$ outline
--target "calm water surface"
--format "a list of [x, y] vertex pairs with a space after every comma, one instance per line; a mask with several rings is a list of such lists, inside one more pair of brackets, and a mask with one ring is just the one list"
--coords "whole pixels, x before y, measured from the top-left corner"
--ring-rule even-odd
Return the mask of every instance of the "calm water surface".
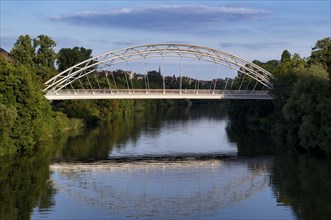
[[331, 215], [331, 185], [330, 162], [306, 157], [298, 158], [274, 151], [272, 142], [259, 132], [250, 132], [230, 123], [227, 114], [227, 106], [223, 104], [200, 106], [180, 107], [159, 111], [137, 114], [122, 121], [88, 130], [82, 134], [69, 138], [61, 144], [57, 144], [52, 152], [37, 154], [34, 160], [30, 159], [0, 170], [3, 176], [10, 176], [1, 193], [5, 206], [0, 206], [1, 219], [163, 219], [328, 219]]
[[[31, 218], [86, 219], [103, 219], [108, 218], [121, 219], [125, 218], [148, 219], [211, 219], [228, 218], [238, 219], [249, 218], [272, 219], [276, 216], [280, 218], [292, 218], [293, 214], [290, 208], [278, 203], [270, 188], [270, 171], [273, 161], [272, 157], [268, 156], [253, 158], [239, 159], [235, 156], [239, 153], [236, 141], [231, 139], [228, 134], [229, 121], [227, 117], [227, 109], [225, 105], [213, 105], [209, 110], [204, 106], [181, 107], [161, 112], [151, 112], [146, 115], [138, 115], [120, 123], [97, 128], [68, 141], [61, 154], [51, 166], [53, 187], [57, 190], [55, 197], [56, 204], [51, 210], [41, 213], [36, 210]], [[91, 162], [93, 163], [76, 163], [77, 161]], [[265, 144], [261, 141], [255, 145]]]

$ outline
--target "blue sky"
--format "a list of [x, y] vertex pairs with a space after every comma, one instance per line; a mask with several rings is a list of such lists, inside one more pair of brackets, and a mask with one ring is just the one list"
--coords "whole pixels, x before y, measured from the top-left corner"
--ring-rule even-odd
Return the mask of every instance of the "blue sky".
[[234, 54], [249, 60], [262, 60], [279, 59], [283, 50], [287, 49], [292, 53], [298, 53], [305, 58], [310, 55], [311, 48], [317, 40], [330, 36], [331, 5], [330, 0], [318, 1], [287, 1], [283, 0], [273, 1], [268, 0], [242, 1], [130, 1], [90, 0], [60, 1], [41, 0], [29, 1], [1, 0], [1, 47], [9, 51], [19, 35], [28, 34], [34, 37], [45, 33], [57, 42], [56, 50], [66, 47], [80, 46], [92, 49], [94, 55], [129, 46], [150, 43], [165, 43], [169, 42], [186, 43], [207, 46]]

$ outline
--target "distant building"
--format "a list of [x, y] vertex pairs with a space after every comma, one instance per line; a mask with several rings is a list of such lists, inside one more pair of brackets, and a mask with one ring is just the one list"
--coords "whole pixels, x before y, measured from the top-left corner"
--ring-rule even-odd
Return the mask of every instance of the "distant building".
[[169, 82], [173, 81], [173, 77], [169, 76], [166, 76], [165, 79], [165, 81], [169, 81]]
[[137, 80], [143, 80], [145, 75], [141, 74], [137, 74], [135, 75]]
[[0, 48], [0, 56], [8, 60], [9, 61], [13, 61], [13, 59], [10, 53], [5, 50], [2, 48]]

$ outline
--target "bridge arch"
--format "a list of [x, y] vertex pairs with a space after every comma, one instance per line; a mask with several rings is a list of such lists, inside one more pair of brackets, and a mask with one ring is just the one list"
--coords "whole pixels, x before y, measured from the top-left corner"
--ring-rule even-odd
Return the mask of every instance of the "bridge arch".
[[98, 68], [110, 66], [117, 64], [134, 60], [161, 57], [173, 57], [188, 58], [206, 61], [224, 66], [242, 73], [260, 83], [268, 89], [272, 89], [273, 85], [272, 86], [273, 75], [267, 71], [253, 63], [232, 54], [219, 50], [207, 47], [187, 44], [176, 44], [171, 43], [167, 44], [149, 44], [129, 47], [111, 51], [102, 54], [88, 59], [69, 68], [60, 73], [49, 80], [45, 84], [44, 92], [55, 94], [62, 89], [71, 84], [75, 81], [83, 77], [96, 71]]

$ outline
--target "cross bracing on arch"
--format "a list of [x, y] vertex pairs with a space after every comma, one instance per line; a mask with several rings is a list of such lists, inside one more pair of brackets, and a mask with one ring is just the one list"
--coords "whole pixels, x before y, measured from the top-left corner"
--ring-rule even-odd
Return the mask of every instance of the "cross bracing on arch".
[[54, 94], [70, 85], [74, 82], [96, 71], [105, 67], [110, 67], [116, 64], [123, 63], [123, 62], [128, 63], [129, 61], [159, 57], [163, 58], [166, 57], [170, 57], [189, 58], [218, 64], [237, 71], [255, 80], [268, 89], [272, 89], [272, 85], [273, 75], [267, 71], [253, 63], [234, 55], [216, 49], [200, 46], [185, 44], [149, 44], [145, 45], [136, 46], [115, 50], [99, 55], [86, 60], [71, 67], [55, 76], [46, 82], [44, 92]]

